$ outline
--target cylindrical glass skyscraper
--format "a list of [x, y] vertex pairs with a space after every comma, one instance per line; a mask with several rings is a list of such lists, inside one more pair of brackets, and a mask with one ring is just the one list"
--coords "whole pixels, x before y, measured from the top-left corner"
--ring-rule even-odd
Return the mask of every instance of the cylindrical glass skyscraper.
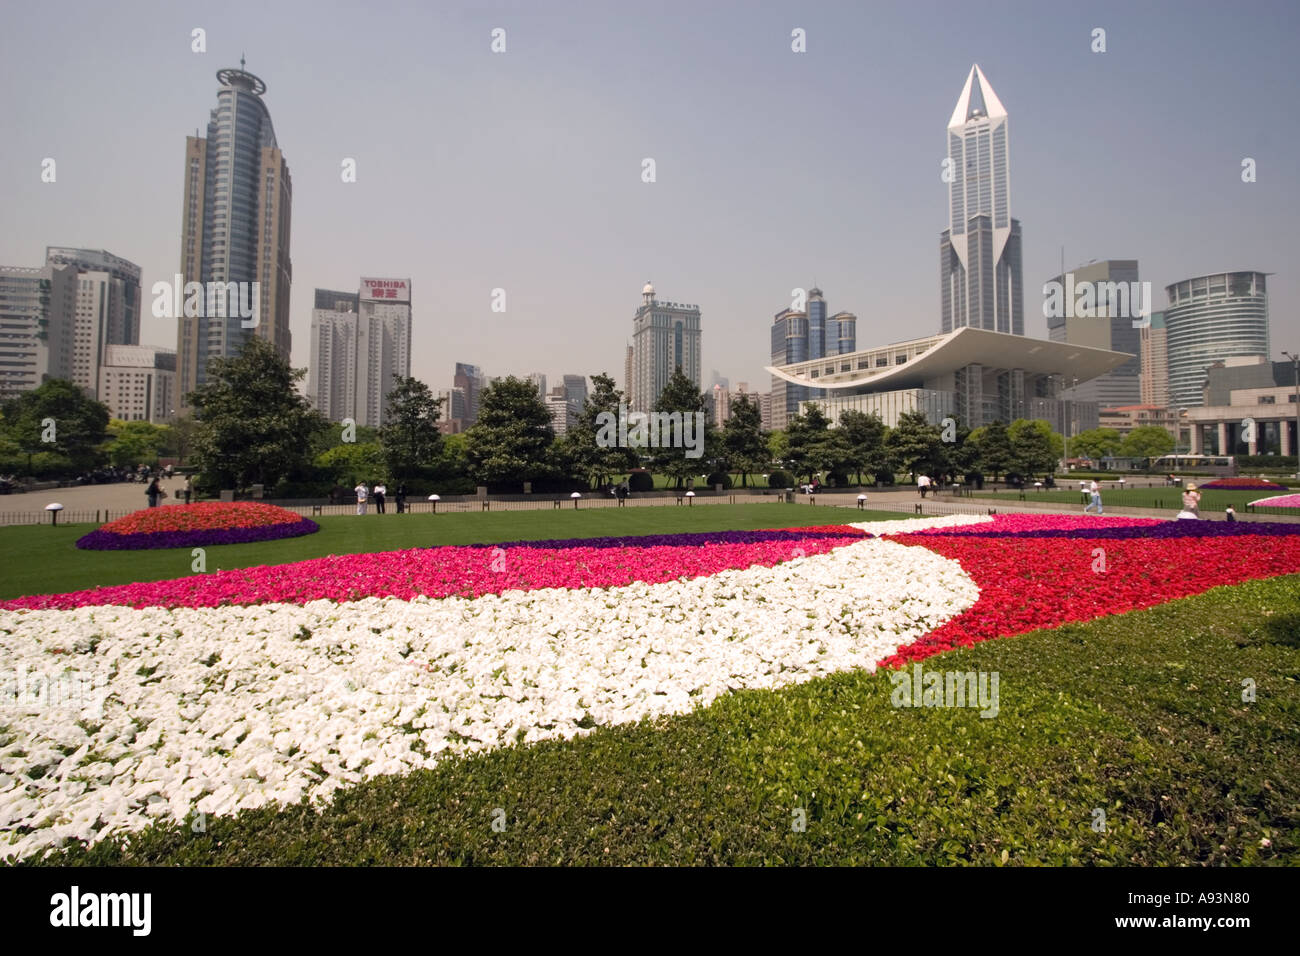
[[1175, 409], [1203, 406], [1207, 369], [1216, 362], [1235, 357], [1269, 355], [1269, 331], [1265, 273], [1244, 271], [1212, 274], [1180, 281], [1166, 287], [1168, 306], [1164, 313], [1167, 341], [1170, 404]]

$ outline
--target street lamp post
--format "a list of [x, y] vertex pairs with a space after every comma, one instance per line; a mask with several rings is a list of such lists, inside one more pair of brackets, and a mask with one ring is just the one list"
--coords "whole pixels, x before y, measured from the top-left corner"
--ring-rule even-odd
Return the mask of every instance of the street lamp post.
[[1300, 353], [1294, 353], [1283, 351], [1282, 354], [1292, 361], [1295, 373], [1296, 391], [1296, 425], [1297, 431], [1296, 440], [1292, 445], [1292, 453], [1297, 456], [1297, 470], [1296, 477], [1300, 478]]

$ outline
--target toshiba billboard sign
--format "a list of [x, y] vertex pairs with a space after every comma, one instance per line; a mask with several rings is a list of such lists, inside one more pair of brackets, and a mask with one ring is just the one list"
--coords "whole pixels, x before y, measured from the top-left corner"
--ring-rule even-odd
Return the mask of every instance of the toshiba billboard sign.
[[361, 280], [360, 297], [361, 301], [382, 301], [398, 303], [410, 303], [410, 279], [361, 278]]

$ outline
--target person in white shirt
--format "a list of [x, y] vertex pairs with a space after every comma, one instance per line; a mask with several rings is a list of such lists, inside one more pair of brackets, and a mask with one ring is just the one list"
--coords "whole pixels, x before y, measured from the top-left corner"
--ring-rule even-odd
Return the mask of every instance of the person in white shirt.
[[385, 485], [382, 481], [376, 483], [373, 489], [373, 494], [378, 514], [385, 514], [385, 503], [387, 490]]
[[1088, 513], [1094, 506], [1097, 510], [1096, 513], [1101, 516], [1102, 512], [1102, 503], [1100, 487], [1094, 479], [1089, 485], [1089, 491], [1091, 498], [1090, 504], [1084, 508], [1084, 513]]
[[354, 490], [356, 494], [357, 506], [356, 514], [359, 516], [366, 514], [366, 504], [369, 492], [363, 480], [357, 484]]
[[931, 486], [931, 480], [926, 474], [922, 474], [917, 477], [918, 490], [921, 497], [925, 498], [927, 492]]

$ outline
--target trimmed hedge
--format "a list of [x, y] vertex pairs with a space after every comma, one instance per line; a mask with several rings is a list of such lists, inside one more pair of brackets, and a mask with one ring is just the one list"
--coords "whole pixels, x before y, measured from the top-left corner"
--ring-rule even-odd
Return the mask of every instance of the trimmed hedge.
[[647, 472], [636, 472], [631, 474], [628, 480], [628, 484], [630, 492], [650, 492], [654, 491], [654, 480], [653, 475]]
[[768, 479], [768, 488], [783, 490], [794, 486], [794, 477], [789, 473], [782, 470], [777, 470], [770, 473]]
[[730, 474], [725, 472], [717, 472], [707, 476], [707, 482], [709, 489], [715, 488], [718, 484], [722, 485], [723, 490], [728, 490], [732, 488], [732, 479]]

